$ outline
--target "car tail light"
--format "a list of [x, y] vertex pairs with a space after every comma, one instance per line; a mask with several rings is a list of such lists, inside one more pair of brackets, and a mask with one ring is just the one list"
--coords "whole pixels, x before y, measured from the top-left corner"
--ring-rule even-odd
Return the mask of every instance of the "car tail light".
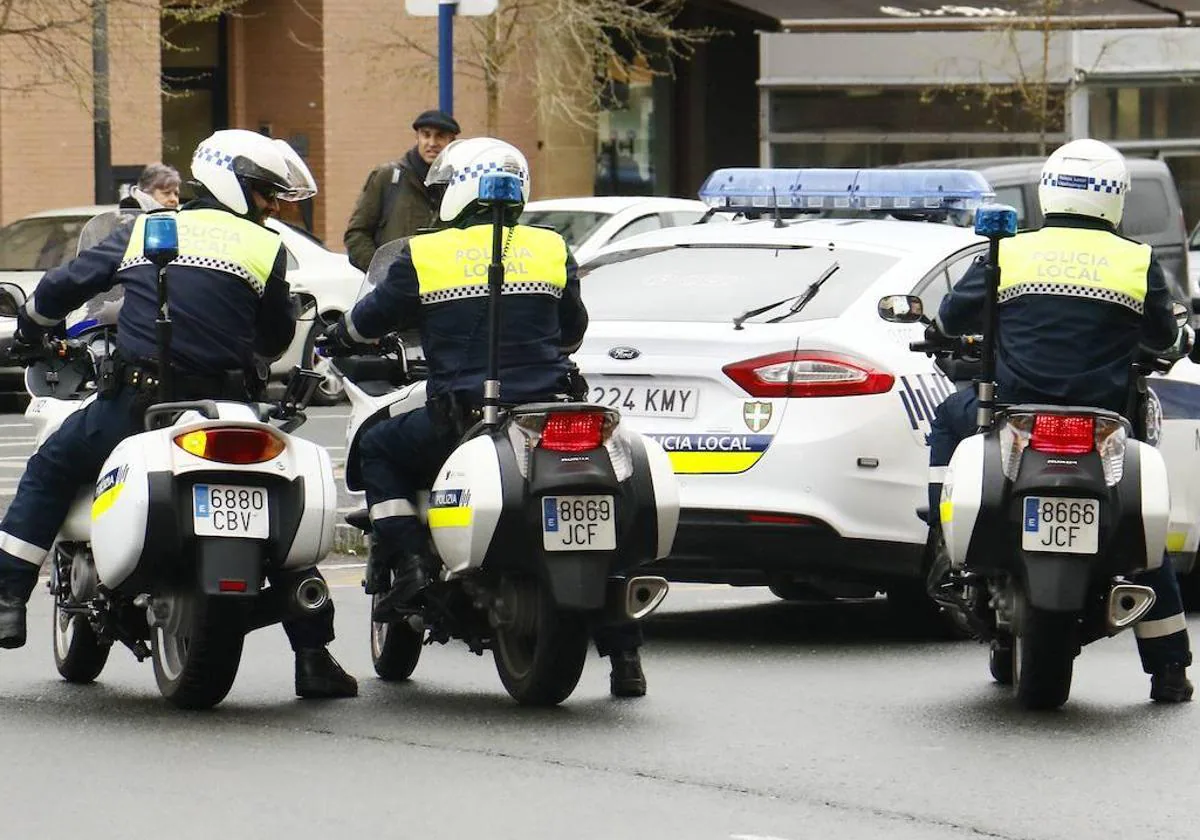
[[253, 464], [268, 461], [280, 455], [286, 447], [285, 441], [266, 429], [234, 427], [228, 428], [217, 427], [197, 430], [176, 436], [173, 441], [177, 446], [195, 456], [207, 460], [231, 464]]
[[1094, 446], [1095, 432], [1095, 418], [1091, 415], [1068, 415], [1040, 414], [1035, 416], [1030, 441], [1030, 447], [1037, 451], [1050, 454], [1068, 454], [1079, 455], [1091, 452]]
[[793, 398], [847, 396], [885, 393], [891, 389], [895, 380], [892, 374], [875, 369], [865, 362], [848, 356], [825, 352], [789, 351], [754, 358], [724, 366], [723, 372], [751, 396], [767, 398], [789, 397]]

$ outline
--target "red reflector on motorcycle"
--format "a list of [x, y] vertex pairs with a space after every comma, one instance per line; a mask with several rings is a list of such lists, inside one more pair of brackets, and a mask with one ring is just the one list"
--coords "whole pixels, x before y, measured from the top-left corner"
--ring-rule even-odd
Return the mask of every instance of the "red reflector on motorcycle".
[[805, 525], [812, 524], [812, 520], [807, 517], [783, 514], [770, 514], [750, 513], [746, 515], [746, 521], [750, 523], [784, 525]]
[[579, 452], [599, 448], [603, 443], [603, 429], [606, 415], [599, 412], [564, 412], [550, 414], [545, 421], [540, 440], [540, 447], [547, 450], [562, 452]]
[[241, 593], [247, 591], [247, 581], [238, 579], [221, 579], [218, 583], [218, 588], [220, 592], [232, 592]]
[[1095, 432], [1095, 418], [1087, 415], [1036, 415], [1030, 440], [1030, 448], [1040, 452], [1054, 454], [1085, 454], [1093, 451]]
[[206, 460], [232, 464], [250, 464], [268, 461], [276, 457], [285, 450], [285, 441], [265, 429], [238, 428], [208, 428], [182, 434], [174, 438], [175, 444], [191, 454]]

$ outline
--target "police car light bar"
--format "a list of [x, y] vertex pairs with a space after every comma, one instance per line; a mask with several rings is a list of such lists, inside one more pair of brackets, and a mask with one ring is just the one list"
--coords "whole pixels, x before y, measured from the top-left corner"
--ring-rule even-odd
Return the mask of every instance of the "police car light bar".
[[936, 169], [857, 169], [849, 168], [779, 169], [731, 168], [714, 171], [699, 190], [699, 198], [714, 210], [761, 211], [774, 209], [807, 212], [847, 209], [912, 212], [919, 213], [972, 210], [994, 197], [994, 192], [981, 173], [970, 170]]

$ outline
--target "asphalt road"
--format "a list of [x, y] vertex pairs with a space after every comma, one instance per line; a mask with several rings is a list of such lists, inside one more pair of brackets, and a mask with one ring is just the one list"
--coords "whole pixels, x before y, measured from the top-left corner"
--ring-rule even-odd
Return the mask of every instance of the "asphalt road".
[[[649, 624], [645, 661], [651, 693], [640, 701], [608, 698], [606, 662], [593, 658], [575, 695], [558, 710], [520, 710], [505, 695], [489, 659], [473, 657], [460, 645], [428, 648], [412, 683], [391, 686], [372, 678], [366, 634], [367, 606], [354, 565], [333, 561], [328, 569], [338, 607], [335, 655], [362, 681], [359, 699], [333, 702], [298, 701], [292, 694], [291, 658], [281, 630], [269, 627], [249, 638], [239, 679], [226, 703], [209, 713], [179, 713], [158, 698], [150, 666], [117, 649], [97, 686], [72, 688], [56, 679], [50, 652], [50, 601], [40, 589], [31, 608], [31, 643], [19, 651], [0, 651], [0, 840], [142, 837], [318, 840], [354, 836], [381, 838], [712, 838], [748, 840], [1016, 838], [1191, 838], [1200, 805], [1200, 705], [1154, 707], [1129, 634], [1088, 647], [1078, 661], [1072, 701], [1058, 714], [1022, 714], [1007, 691], [990, 683], [981, 645], [914, 640], [893, 624], [882, 601], [829, 604], [784, 604], [762, 591], [680, 585]], [[336, 409], [308, 429], [317, 440], [341, 438]], [[0, 427], [0, 442], [13, 444], [23, 431]]]

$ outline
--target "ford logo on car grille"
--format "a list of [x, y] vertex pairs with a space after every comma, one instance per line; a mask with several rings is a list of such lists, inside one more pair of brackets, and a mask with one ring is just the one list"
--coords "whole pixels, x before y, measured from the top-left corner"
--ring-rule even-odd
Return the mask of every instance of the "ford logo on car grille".
[[609, 356], [616, 360], [630, 360], [638, 358], [641, 352], [635, 348], [627, 346], [619, 346], [610, 349]]

